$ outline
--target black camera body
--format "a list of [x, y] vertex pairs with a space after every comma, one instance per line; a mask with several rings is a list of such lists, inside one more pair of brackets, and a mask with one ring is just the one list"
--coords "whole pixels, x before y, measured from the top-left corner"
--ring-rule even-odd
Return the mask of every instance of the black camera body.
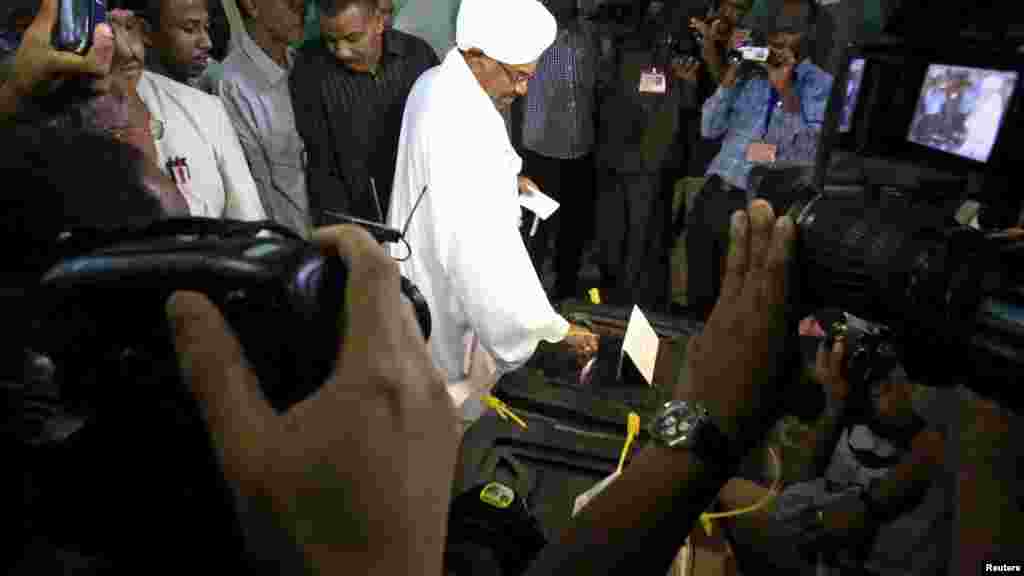
[[[159, 366], [176, 373], [176, 364], [163, 304], [174, 291], [186, 290], [205, 294], [216, 304], [239, 339], [247, 359], [259, 377], [266, 397], [279, 412], [309, 396], [324, 382], [333, 367], [342, 334], [347, 269], [340, 257], [325, 257], [319, 248], [273, 225], [187, 219], [166, 221], [138, 233], [83, 238], [72, 233], [64, 245], [72, 254], [56, 263], [42, 278], [35, 308], [45, 314], [35, 320], [33, 348], [52, 359], [66, 377], [60, 378], [63, 394], [75, 397], [94, 393], [86, 383], [89, 375], [109, 381], [110, 375], [99, 376], [114, 365]], [[424, 336], [429, 337], [431, 326], [429, 310], [417, 288], [403, 277], [402, 292], [413, 305]], [[261, 235], [267, 229], [278, 231], [279, 235]]]

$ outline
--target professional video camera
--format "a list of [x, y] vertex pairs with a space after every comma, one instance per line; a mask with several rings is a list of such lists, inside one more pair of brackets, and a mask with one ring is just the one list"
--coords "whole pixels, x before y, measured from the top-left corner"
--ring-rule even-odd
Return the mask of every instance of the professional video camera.
[[[817, 168], [817, 195], [800, 210], [797, 282], [798, 317], [836, 306], [886, 329], [864, 341], [859, 362], [878, 355], [881, 346], [892, 347], [912, 380], [934, 387], [963, 385], [1019, 410], [1015, 387], [1024, 380], [1024, 244], [999, 230], [984, 230], [958, 222], [954, 215], [966, 199], [1004, 208], [1015, 218], [1020, 209], [1020, 196], [1013, 187], [1014, 155], [1021, 139], [1020, 83], [1024, 62], [1017, 50], [990, 46], [942, 48], [891, 44], [851, 48], [848, 52], [848, 67], [835, 83]], [[863, 161], [865, 192], [855, 196], [827, 190], [825, 170], [834, 144]], [[884, 179], [911, 171], [918, 176], [915, 184], [888, 184]], [[947, 76], [959, 79], [956, 85], [937, 91], [932, 88]]]
[[[180, 219], [161, 222], [141, 231], [120, 231], [111, 233], [71, 232], [60, 243], [61, 260], [44, 275], [35, 303], [44, 316], [36, 319], [32, 349], [52, 359], [65, 396], [86, 401], [98, 390], [88, 382], [109, 382], [124, 374], [126, 363], [168, 374], [178, 373], [164, 313], [164, 303], [173, 291], [188, 290], [204, 293], [220, 308], [239, 339], [273, 407], [282, 411], [313, 393], [330, 374], [340, 341], [347, 268], [339, 257], [324, 257], [320, 249], [280, 226], [269, 223], [248, 223], [198, 219]], [[402, 294], [412, 303], [425, 338], [431, 334], [430, 312], [417, 287], [402, 277]], [[259, 235], [266, 230], [277, 235]]]

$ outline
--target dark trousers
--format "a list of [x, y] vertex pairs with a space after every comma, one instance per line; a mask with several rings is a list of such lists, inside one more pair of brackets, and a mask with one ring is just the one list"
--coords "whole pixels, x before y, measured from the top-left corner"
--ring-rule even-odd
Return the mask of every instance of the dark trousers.
[[527, 247], [538, 274], [542, 273], [544, 265], [552, 253], [552, 240], [554, 245], [554, 262], [556, 275], [555, 298], [561, 300], [580, 296], [578, 278], [584, 249], [593, 233], [595, 202], [595, 183], [593, 155], [588, 155], [578, 159], [565, 160], [543, 156], [529, 151], [524, 151], [524, 174], [535, 182], [542, 192], [560, 203], [560, 207], [548, 220], [540, 222], [533, 237], [529, 236], [535, 216], [531, 213], [524, 220], [523, 228]]
[[598, 204], [597, 235], [605, 299], [611, 304], [628, 306], [636, 304], [647, 310], [664, 311], [668, 305], [668, 274], [669, 268], [667, 244], [665, 237], [669, 229], [671, 214], [671, 192], [666, 192], [662, 173], [627, 173], [608, 171], [601, 174], [602, 181]]
[[[704, 320], [708, 319], [720, 292], [724, 257], [728, 248], [729, 222], [733, 212], [747, 207], [747, 191], [727, 185], [718, 175], [711, 175], [695, 200], [687, 221], [687, 295], [688, 307]], [[755, 196], [771, 203], [776, 215], [781, 217], [794, 203], [805, 201], [811, 192], [810, 188], [793, 186], [791, 180], [784, 177], [775, 178], [776, 172], [765, 177]]]

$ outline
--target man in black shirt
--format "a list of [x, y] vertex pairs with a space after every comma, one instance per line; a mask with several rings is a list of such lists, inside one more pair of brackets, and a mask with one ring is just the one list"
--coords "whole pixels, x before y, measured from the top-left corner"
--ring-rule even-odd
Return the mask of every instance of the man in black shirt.
[[412, 85], [423, 72], [439, 63], [435, 53], [425, 41], [396, 30], [386, 30], [384, 15], [375, 0], [321, 0], [321, 41], [300, 49], [290, 81], [298, 129], [308, 148], [307, 178], [311, 213], [316, 225], [331, 224], [340, 214], [381, 222], [385, 219], [390, 196], [404, 106]]

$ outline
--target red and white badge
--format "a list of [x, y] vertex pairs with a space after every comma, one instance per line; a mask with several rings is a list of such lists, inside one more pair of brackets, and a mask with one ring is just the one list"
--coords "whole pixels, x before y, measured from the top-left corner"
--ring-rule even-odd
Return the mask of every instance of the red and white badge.
[[665, 94], [667, 89], [667, 81], [665, 75], [656, 69], [652, 69], [647, 71], [642, 71], [638, 89], [642, 93]]

